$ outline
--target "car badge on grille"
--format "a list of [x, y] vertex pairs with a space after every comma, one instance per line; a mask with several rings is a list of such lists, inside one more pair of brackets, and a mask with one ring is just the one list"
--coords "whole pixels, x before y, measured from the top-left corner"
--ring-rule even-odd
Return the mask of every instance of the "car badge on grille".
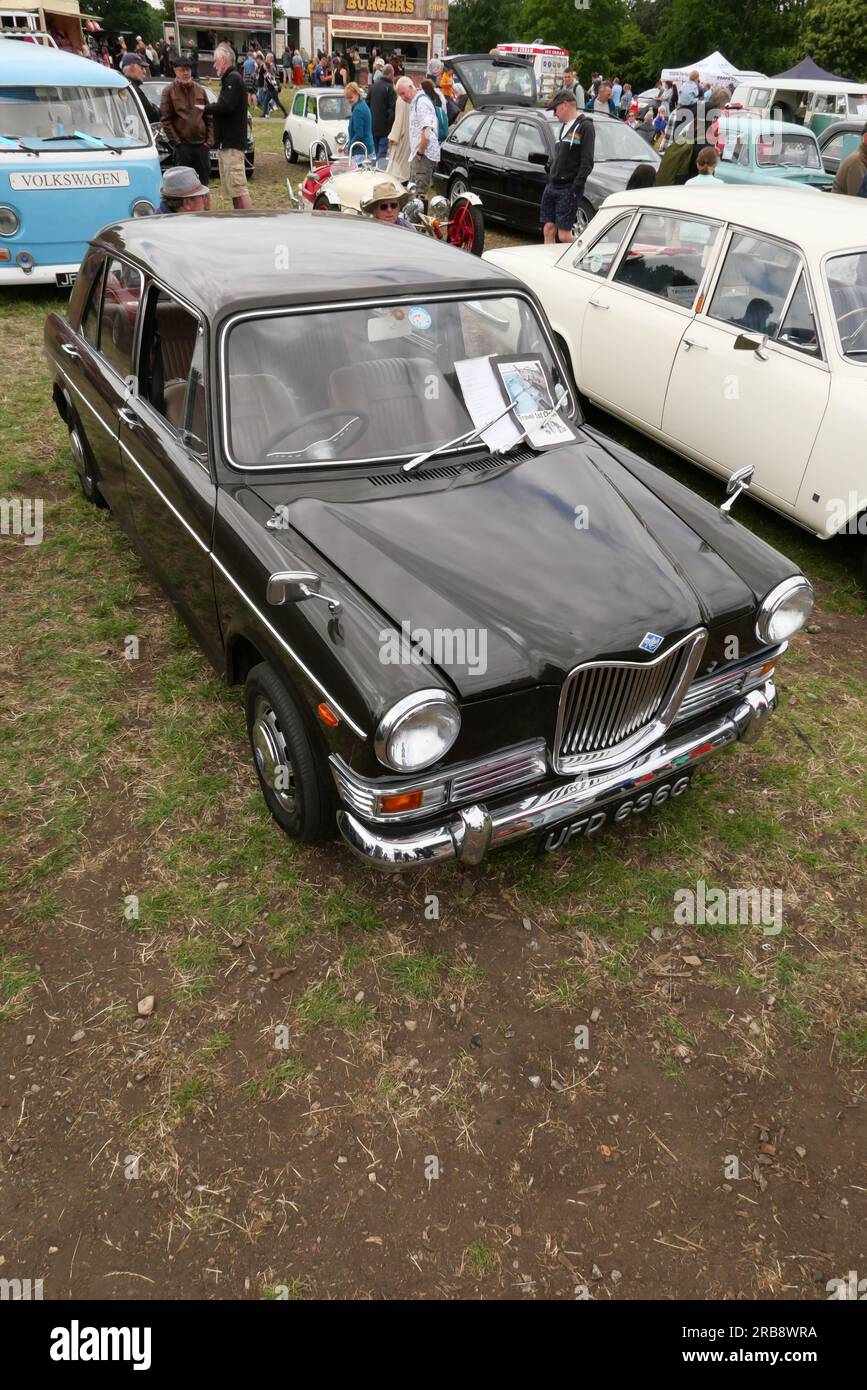
[[664, 636], [651, 632], [647, 632], [643, 638], [639, 645], [639, 650], [655, 653], [662, 644], [664, 640]]

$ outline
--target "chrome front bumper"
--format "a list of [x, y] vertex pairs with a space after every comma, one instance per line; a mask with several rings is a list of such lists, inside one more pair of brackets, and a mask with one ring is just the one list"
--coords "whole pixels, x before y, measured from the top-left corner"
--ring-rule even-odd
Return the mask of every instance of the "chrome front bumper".
[[627, 795], [637, 785], [645, 792], [656, 782], [686, 770], [735, 741], [751, 742], [760, 736], [765, 720], [777, 704], [776, 686], [770, 681], [746, 695], [734, 709], [679, 737], [670, 730], [667, 739], [624, 767], [600, 774], [564, 780], [548, 790], [527, 794], [490, 811], [483, 803], [461, 808], [437, 826], [414, 830], [409, 824], [402, 833], [382, 833], [382, 828], [369, 826], [344, 808], [337, 812], [338, 827], [345, 842], [357, 857], [381, 870], [395, 872], [446, 860], [478, 865], [490, 849], [545, 832], [586, 812], [596, 810]]

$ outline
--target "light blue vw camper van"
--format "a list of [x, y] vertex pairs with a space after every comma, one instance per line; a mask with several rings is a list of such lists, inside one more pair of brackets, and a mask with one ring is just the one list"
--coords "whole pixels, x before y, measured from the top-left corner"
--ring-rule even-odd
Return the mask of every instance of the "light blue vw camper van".
[[0, 39], [0, 287], [33, 284], [71, 285], [91, 237], [105, 224], [155, 212], [159, 202], [160, 168], [152, 133], [134, 90], [121, 74], [96, 62], [52, 48]]

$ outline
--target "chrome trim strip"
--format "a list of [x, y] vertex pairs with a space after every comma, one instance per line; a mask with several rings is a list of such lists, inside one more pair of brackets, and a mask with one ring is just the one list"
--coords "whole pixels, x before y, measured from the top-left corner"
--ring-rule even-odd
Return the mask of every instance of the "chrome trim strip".
[[[181, 524], [196, 542], [205, 554], [211, 555], [211, 546], [203, 541], [154, 480], [142, 466], [128, 447], [118, 438], [117, 441], [119, 446]], [[213, 491], [216, 495], [216, 487]]]

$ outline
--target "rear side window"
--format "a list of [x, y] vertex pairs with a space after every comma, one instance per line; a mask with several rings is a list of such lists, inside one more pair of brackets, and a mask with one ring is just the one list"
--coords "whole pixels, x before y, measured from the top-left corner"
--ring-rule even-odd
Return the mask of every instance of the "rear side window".
[[494, 117], [477, 144], [477, 148], [499, 155], [503, 155], [507, 149], [512, 131], [514, 127], [512, 121]]
[[108, 363], [124, 378], [130, 376], [136, 325], [142, 294], [142, 277], [139, 271], [120, 260], [110, 260], [106, 270], [103, 291], [99, 338], [99, 350]]
[[541, 154], [547, 157], [547, 150], [542, 133], [536, 126], [528, 122], [518, 122], [511, 153], [514, 159], [527, 161], [532, 154]]
[[631, 238], [626, 253], [614, 274], [613, 281], [654, 295], [687, 308], [692, 306], [719, 232], [718, 226], [699, 219], [675, 214], [643, 213]]
[[[141, 395], [179, 435], [188, 427], [188, 400], [194, 357], [201, 354], [199, 322], [196, 316], [162, 289], [152, 288], [142, 334], [139, 386]], [[198, 366], [198, 381], [201, 386], [201, 365]]]
[[480, 128], [486, 118], [485, 112], [475, 111], [463, 117], [448, 134], [450, 143], [460, 145], [468, 145]]

